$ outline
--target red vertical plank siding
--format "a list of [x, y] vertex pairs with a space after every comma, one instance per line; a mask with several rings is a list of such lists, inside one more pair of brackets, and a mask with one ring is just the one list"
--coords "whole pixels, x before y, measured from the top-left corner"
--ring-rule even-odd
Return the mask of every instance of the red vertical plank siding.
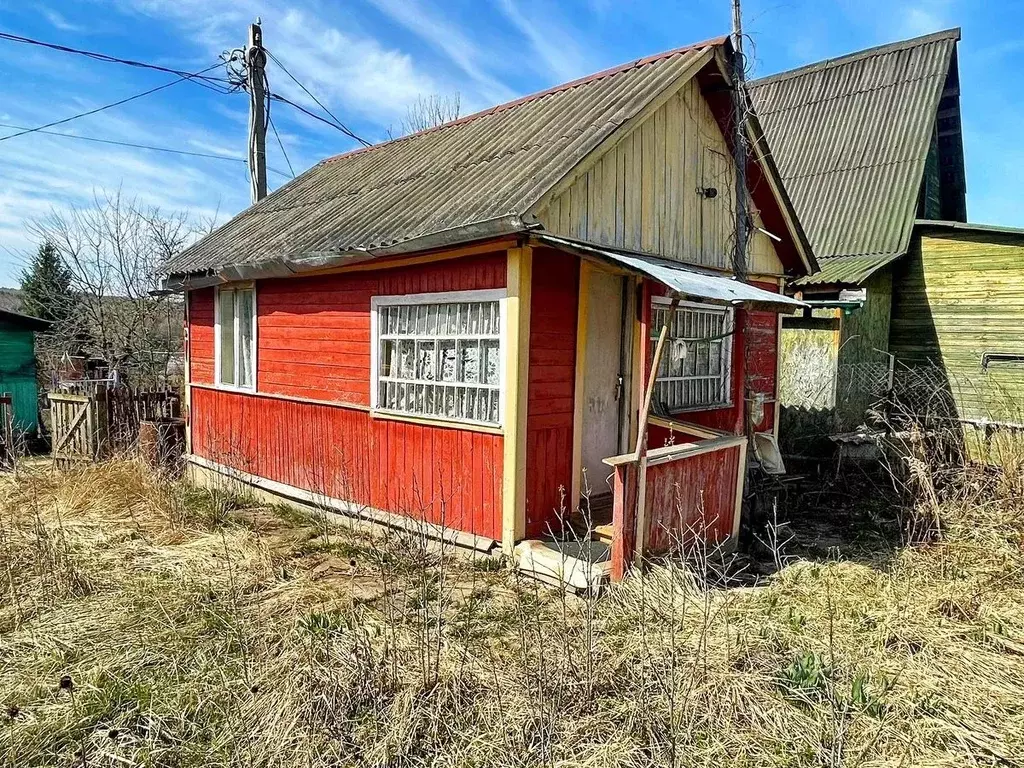
[[[773, 409], [769, 402], [776, 397], [776, 364], [778, 352], [777, 313], [768, 311], [736, 309], [734, 319], [737, 329], [733, 337], [732, 354], [731, 407], [699, 411], [689, 411], [678, 413], [677, 418], [696, 424], [741, 435], [744, 429], [741, 405], [744, 396], [744, 380], [752, 391], [765, 393], [767, 402], [764, 420], [755, 428], [759, 431], [770, 431], [773, 426]], [[650, 314], [650, 296], [664, 295], [664, 288], [657, 284], [649, 284], [644, 311], [648, 319]], [[779, 292], [778, 284], [754, 282], [755, 286], [775, 293]], [[649, 373], [650, 367], [649, 353], [644, 351], [643, 370]], [[750, 354], [744, 357], [745, 344], [750, 344]], [[651, 447], [658, 445], [653, 439], [648, 442]], [[661, 329], [652, 329], [650, 334], [656, 334]]]
[[579, 260], [574, 256], [546, 249], [537, 249], [534, 254], [529, 347], [529, 377], [527, 393], [526, 536], [534, 538], [560, 528], [559, 519], [562, 489], [568, 494], [572, 478], [573, 405], [579, 281]]
[[[336, 498], [495, 539], [501, 539], [501, 475], [504, 442], [501, 435], [373, 418], [368, 414], [370, 378], [370, 296], [502, 288], [506, 285], [505, 252], [378, 271], [257, 282], [257, 391], [277, 398], [194, 387], [191, 397], [192, 450], [197, 455], [242, 471], [328, 497]], [[213, 382], [213, 290], [191, 291], [190, 357], [193, 383]], [[290, 397], [324, 402], [301, 402]]]
[[647, 467], [647, 553], [652, 555], [675, 550], [680, 545], [701, 539], [714, 544], [722, 541], [732, 533], [735, 507], [738, 465], [741, 447], [736, 447], [701, 454], [688, 458]]

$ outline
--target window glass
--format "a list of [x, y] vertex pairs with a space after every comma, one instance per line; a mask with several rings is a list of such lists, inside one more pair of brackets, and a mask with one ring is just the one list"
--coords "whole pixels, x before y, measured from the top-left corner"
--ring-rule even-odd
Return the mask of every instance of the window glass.
[[252, 389], [255, 385], [256, 362], [255, 357], [255, 293], [253, 288], [226, 288], [218, 290], [217, 304], [218, 308], [217, 331], [219, 342], [217, 368], [219, 384]]
[[219, 322], [220, 344], [220, 383], [234, 385], [234, 374], [234, 291], [222, 290], [219, 293]]
[[[665, 411], [671, 412], [728, 405], [730, 397], [729, 376], [729, 360], [731, 348], [731, 325], [729, 311], [721, 308], [701, 306], [683, 306], [677, 308], [675, 315], [669, 322], [669, 333], [658, 370], [654, 396]], [[650, 352], [653, 356], [659, 334], [667, 318], [670, 307], [659, 301], [652, 304]]]
[[501, 378], [500, 301], [456, 301], [418, 304], [377, 305], [377, 347], [378, 360], [376, 390], [378, 408], [451, 420], [500, 424]]

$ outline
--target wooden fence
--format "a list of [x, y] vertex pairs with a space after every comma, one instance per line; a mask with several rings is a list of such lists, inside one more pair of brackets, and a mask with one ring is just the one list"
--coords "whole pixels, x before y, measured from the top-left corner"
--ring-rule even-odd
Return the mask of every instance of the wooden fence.
[[77, 463], [98, 461], [132, 449], [138, 439], [140, 421], [158, 421], [180, 417], [180, 398], [177, 393], [168, 391], [153, 392], [123, 388], [119, 389], [97, 389], [87, 393], [63, 391], [49, 392], [48, 397], [50, 402], [52, 433], [52, 457], [58, 465], [68, 467]]

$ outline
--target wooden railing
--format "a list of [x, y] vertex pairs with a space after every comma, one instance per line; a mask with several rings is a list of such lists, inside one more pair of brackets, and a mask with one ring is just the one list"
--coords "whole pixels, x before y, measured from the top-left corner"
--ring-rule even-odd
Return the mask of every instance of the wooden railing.
[[737, 535], [746, 457], [746, 437], [734, 435], [720, 435], [697, 441], [655, 448], [640, 456], [634, 453], [609, 458], [604, 461], [614, 468], [613, 511], [612, 578], [619, 581], [632, 564], [647, 556], [666, 554], [699, 538], [709, 545], [718, 545]]

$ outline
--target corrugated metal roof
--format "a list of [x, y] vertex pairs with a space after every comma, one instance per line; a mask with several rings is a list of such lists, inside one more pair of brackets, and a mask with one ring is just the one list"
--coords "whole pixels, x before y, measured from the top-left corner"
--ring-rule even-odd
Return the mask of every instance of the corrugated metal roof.
[[[750, 93], [783, 180], [821, 266], [821, 272], [797, 281], [801, 285], [859, 281], [908, 250], [924, 169], [940, 98], [960, 31], [954, 29], [833, 59], [751, 82]], [[852, 258], [856, 263], [839, 263]]]
[[490, 234], [524, 229], [518, 217], [615, 129], [635, 115], [709, 49], [727, 42], [721, 38], [631, 63], [413, 135], [325, 160], [239, 215], [164, 265], [164, 274], [188, 274], [238, 265], [285, 262], [381, 248], [443, 232], [490, 222]]
[[819, 271], [809, 276], [793, 281], [792, 285], [797, 287], [811, 285], [858, 285], [880, 269], [902, 256], [904, 252], [896, 253], [837, 257], [819, 260]]
[[1024, 236], [1024, 228], [985, 224], [954, 221], [923, 219], [918, 219], [914, 224], [919, 229], [953, 229], [973, 233], [981, 233], [1000, 234], [1016, 236]]
[[609, 262], [630, 272], [650, 278], [662, 284], [682, 297], [727, 306], [744, 305], [784, 312], [792, 312], [806, 306], [803, 302], [779, 293], [774, 293], [716, 272], [671, 260], [603, 246], [599, 247], [581, 241], [540, 233], [532, 237], [543, 243], [602, 261]]

